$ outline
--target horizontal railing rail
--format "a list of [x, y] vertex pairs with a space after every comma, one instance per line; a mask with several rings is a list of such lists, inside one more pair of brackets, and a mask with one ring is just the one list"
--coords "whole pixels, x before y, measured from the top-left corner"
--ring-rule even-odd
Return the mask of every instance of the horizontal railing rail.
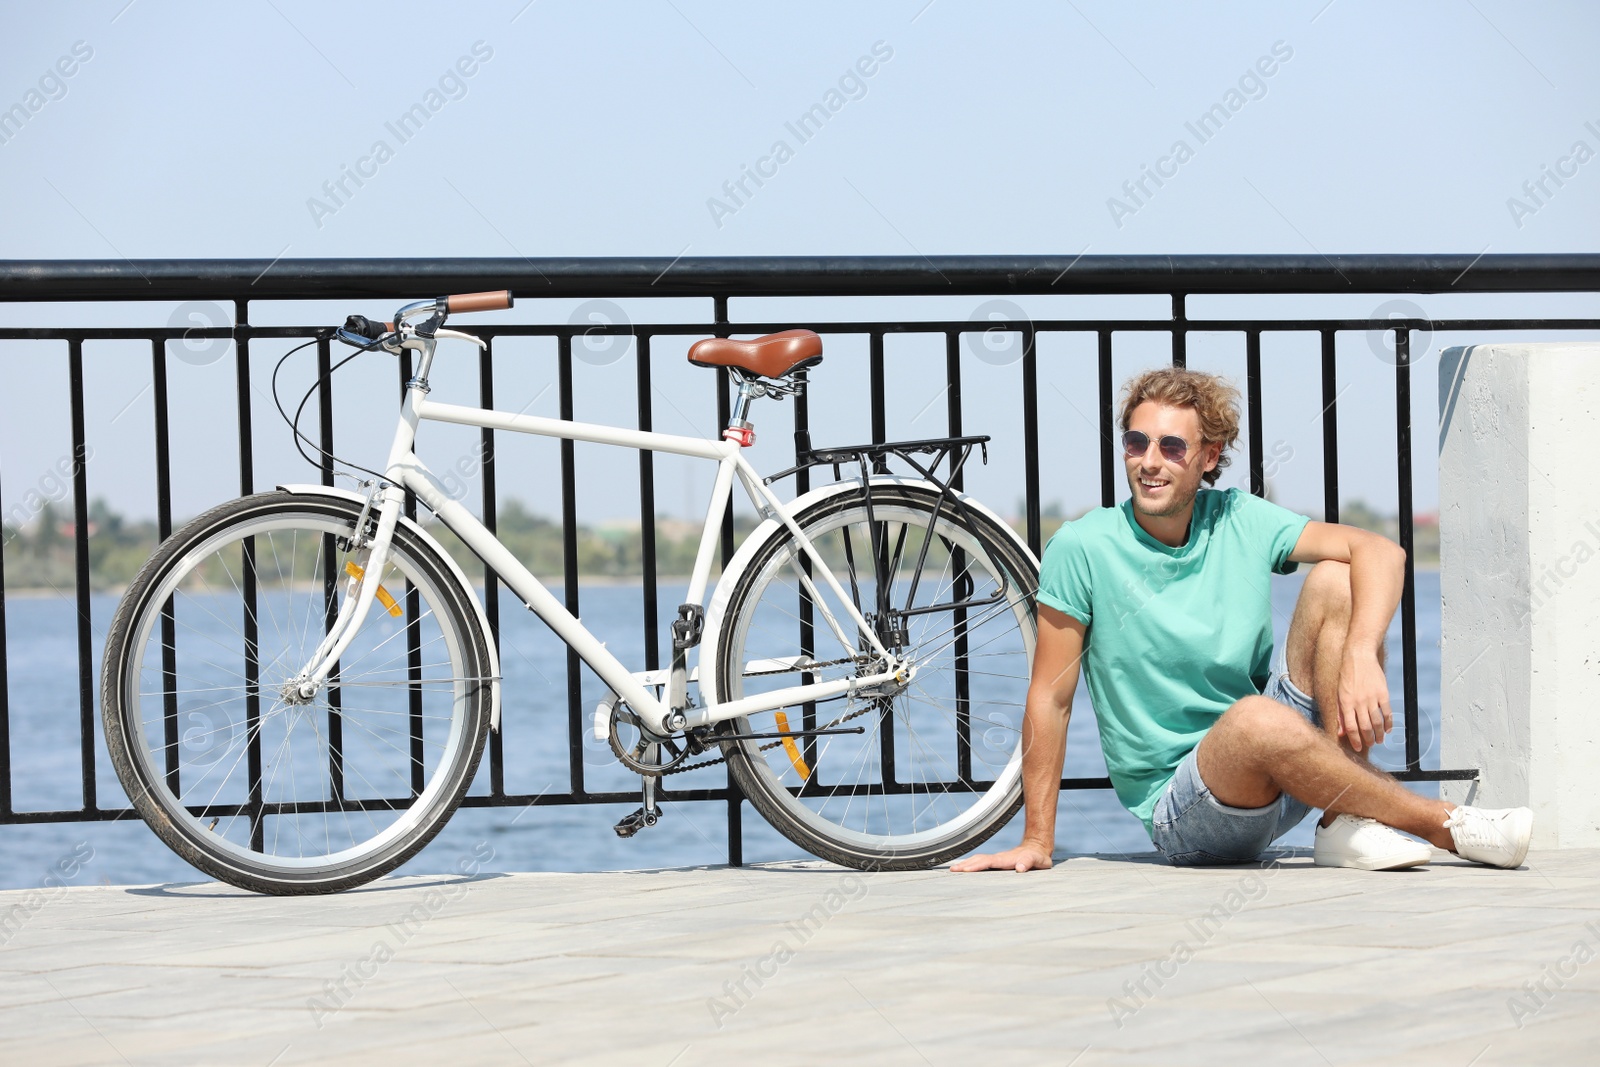
[[518, 297], [558, 296], [663, 297], [1034, 294], [1415, 293], [1458, 292], [1585, 292], [1600, 289], [1600, 254], [1401, 255], [973, 256], [587, 258], [172, 260], [70, 260], [0, 261], [0, 301], [56, 301], [167, 299], [333, 299], [512, 289]]
[[[1186, 298], [1196, 295], [1510, 293], [1600, 293], [1600, 254], [1464, 256], [1028, 256], [561, 259], [0, 261], [0, 303], [184, 300], [233, 301], [237, 325], [218, 327], [3, 326], [0, 340], [56, 340], [66, 344], [74, 472], [72, 480], [78, 655], [77, 683], [82, 806], [71, 810], [17, 810], [13, 807], [3, 572], [0, 576], [0, 824], [110, 820], [130, 815], [128, 808], [100, 806], [96, 793], [96, 677], [89, 584], [89, 539], [83, 347], [86, 342], [136, 339], [149, 343], [153, 384], [158, 531], [165, 538], [173, 528], [167, 377], [169, 340], [225, 337], [233, 340], [239, 492], [255, 492], [249, 345], [257, 340], [317, 338], [320, 327], [251, 325], [251, 303], [388, 298], [508, 288], [522, 301], [544, 298], [698, 297], [711, 299], [710, 321], [627, 325], [473, 323], [470, 329], [490, 342], [479, 363], [480, 404], [494, 406], [494, 340], [543, 336], [556, 339], [560, 415], [573, 416], [573, 338], [608, 334], [633, 336], [638, 429], [653, 427], [651, 338], [765, 333], [804, 325], [821, 333], [867, 336], [871, 440], [887, 441], [885, 337], [920, 333], [943, 337], [947, 433], [962, 434], [961, 338], [996, 328], [1022, 335], [1021, 390], [1025, 537], [1036, 554], [1042, 548], [1037, 341], [1041, 334], [1083, 335], [1095, 340], [1101, 505], [1114, 505], [1120, 461], [1115, 449], [1113, 358], [1117, 333], [1168, 333], [1173, 364], [1185, 365], [1190, 334], [1244, 334], [1250, 490], [1265, 493], [1261, 340], [1263, 335], [1312, 333], [1320, 339], [1324, 519], [1339, 520], [1337, 334], [1380, 330], [1393, 338], [1398, 536], [1408, 555], [1400, 617], [1406, 748], [1404, 781], [1437, 781], [1475, 777], [1471, 768], [1423, 768], [1419, 748], [1411, 406], [1412, 336], [1419, 331], [1600, 331], [1597, 317], [1362, 318], [1346, 315], [1191, 319]], [[1040, 318], [1003, 324], [945, 319], [729, 321], [728, 300], [749, 297], [1019, 295], [1157, 294], [1171, 298], [1169, 317]], [[565, 687], [571, 788], [532, 795], [506, 791], [504, 739], [491, 736], [488, 794], [468, 796], [468, 807], [629, 803], [637, 794], [586, 789], [580, 738], [585, 728], [578, 662], [569, 652]], [[660, 667], [653, 456], [639, 456], [644, 649], [649, 669]], [[571, 441], [561, 443], [564, 596], [569, 610], [579, 612], [575, 458]], [[664, 790], [662, 798], [726, 803], [729, 861], [742, 862], [741, 799], [731, 782], [720, 788]], [[481, 504], [491, 530], [496, 516], [495, 431], [484, 429]], [[334, 425], [330, 397], [323, 390], [318, 415], [322, 446], [331, 451]], [[486, 609], [498, 639], [500, 587], [491, 572], [485, 588]], [[719, 368], [715, 380], [719, 431], [728, 418], [727, 375]], [[721, 526], [724, 563], [734, 550], [731, 509]], [[1066, 778], [1066, 789], [1106, 788], [1106, 778]], [[810, 426], [804, 396], [796, 403], [795, 430]], [[318, 344], [320, 370], [329, 368], [329, 344]], [[323, 482], [333, 484], [332, 465], [324, 461]], [[808, 472], [801, 470], [796, 490], [809, 488]], [[400, 382], [411, 373], [402, 359]]]

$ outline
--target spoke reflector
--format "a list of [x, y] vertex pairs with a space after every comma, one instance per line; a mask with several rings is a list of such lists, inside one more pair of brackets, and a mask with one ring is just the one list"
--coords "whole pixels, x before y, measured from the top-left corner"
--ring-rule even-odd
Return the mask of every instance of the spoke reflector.
[[[401, 617], [404, 611], [389, 592], [380, 584], [376, 591], [376, 597], [392, 617]], [[359, 582], [364, 578], [365, 570], [353, 561], [346, 561], [345, 568], [346, 573]]]
[[[802, 781], [808, 780], [811, 772], [793, 739], [787, 736], [782, 739], [783, 746]], [[779, 732], [788, 734], [790, 729], [786, 714], [781, 710], [775, 711], [775, 717]]]

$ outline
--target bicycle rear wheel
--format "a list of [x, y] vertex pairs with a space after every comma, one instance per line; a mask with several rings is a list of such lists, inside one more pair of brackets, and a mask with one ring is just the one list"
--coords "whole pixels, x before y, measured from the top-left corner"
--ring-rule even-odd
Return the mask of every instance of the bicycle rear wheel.
[[393, 607], [377, 601], [326, 685], [309, 701], [285, 684], [308, 663], [369, 553], [347, 549], [361, 505], [334, 497], [276, 492], [238, 499], [199, 516], [162, 545], [137, 576], [117, 609], [107, 643], [101, 692], [108, 751], [132, 803], [162, 840], [204, 873], [248, 890], [278, 894], [324, 893], [349, 888], [391, 871], [424, 847], [453, 812], [476, 772], [488, 726], [491, 693], [486, 642], [466, 589], [425, 540], [399, 526], [382, 580]]
[[[726, 730], [770, 737], [724, 743], [731, 775], [758, 811], [787, 838], [819, 857], [863, 869], [921, 869], [947, 861], [979, 845], [1005, 824], [1021, 805], [1021, 726], [1036, 634], [1034, 605], [1038, 568], [1012, 534], [974, 508], [958, 516], [931, 486], [874, 484], [870, 511], [859, 491], [825, 498], [796, 519], [885, 645], [912, 663], [911, 679], [870, 695], [857, 694], [733, 719]], [[788, 529], [770, 532], [737, 577], [710, 641], [716, 700], [726, 701], [794, 685], [872, 674], [877, 671], [843, 605], [819, 578], [809, 591], [801, 577], [813, 569]], [[858, 726], [863, 733], [800, 737], [771, 736]], [[887, 613], [878, 597], [879, 574], [886, 575]]]

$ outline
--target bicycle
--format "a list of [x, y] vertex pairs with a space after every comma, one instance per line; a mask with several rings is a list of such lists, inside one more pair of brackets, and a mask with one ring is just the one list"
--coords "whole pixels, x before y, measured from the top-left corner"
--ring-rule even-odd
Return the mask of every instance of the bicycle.
[[[615, 827], [627, 837], [661, 817], [654, 795], [662, 776], [722, 761], [744, 796], [786, 838], [819, 857], [862, 869], [924, 869], [964, 853], [993, 835], [1021, 806], [1021, 718], [1035, 638], [1036, 560], [1013, 529], [951, 484], [983, 437], [969, 436], [815, 449], [798, 433], [796, 466], [763, 480], [741, 452], [753, 442], [752, 402], [798, 394], [823, 355], [820, 336], [798, 329], [747, 341], [708, 337], [690, 347], [691, 363], [727, 367], [738, 393], [723, 437], [710, 440], [438, 403], [427, 398], [433, 358], [439, 340], [483, 341], [443, 326], [450, 314], [511, 307], [510, 292], [445, 297], [406, 304], [385, 324], [354, 316], [330, 335], [362, 352], [416, 353], [387, 463], [360, 491], [291, 483], [215, 507], [187, 523], [159, 547], [123, 595], [109, 632], [100, 692], [109, 754], [134, 807], [164, 842], [203, 873], [247, 890], [287, 895], [339, 891], [388, 873], [422, 849], [452, 815], [474, 779], [489, 730], [499, 730], [503, 692], [497, 651], [477, 591], [437, 540], [402, 510], [409, 492], [488, 565], [610, 688], [595, 710], [594, 732], [641, 781], [642, 807]], [[685, 455], [716, 462], [717, 471], [686, 598], [671, 624], [671, 666], [631, 672], [448, 491], [414, 451], [418, 425], [428, 420]], [[705, 599], [719, 530], [736, 478], [761, 516]], [[784, 504], [768, 486], [803, 469], [832, 467], [835, 480]], [[915, 476], [888, 473], [891, 457], [910, 464]]]

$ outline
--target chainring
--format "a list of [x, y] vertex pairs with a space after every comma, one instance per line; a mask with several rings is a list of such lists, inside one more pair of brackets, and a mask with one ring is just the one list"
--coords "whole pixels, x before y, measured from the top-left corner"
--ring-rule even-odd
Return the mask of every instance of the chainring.
[[[680, 748], [671, 737], [658, 737], [647, 731], [639, 717], [620, 702], [612, 711], [608, 732], [608, 742], [613, 753], [624, 766], [643, 776], [657, 777], [670, 773], [690, 755], [688, 748]], [[619, 723], [625, 723], [637, 730], [637, 740], [631, 745], [625, 744], [619, 733]], [[660, 759], [663, 754], [670, 754], [666, 760]], [[652, 751], [656, 759], [650, 761]]]

